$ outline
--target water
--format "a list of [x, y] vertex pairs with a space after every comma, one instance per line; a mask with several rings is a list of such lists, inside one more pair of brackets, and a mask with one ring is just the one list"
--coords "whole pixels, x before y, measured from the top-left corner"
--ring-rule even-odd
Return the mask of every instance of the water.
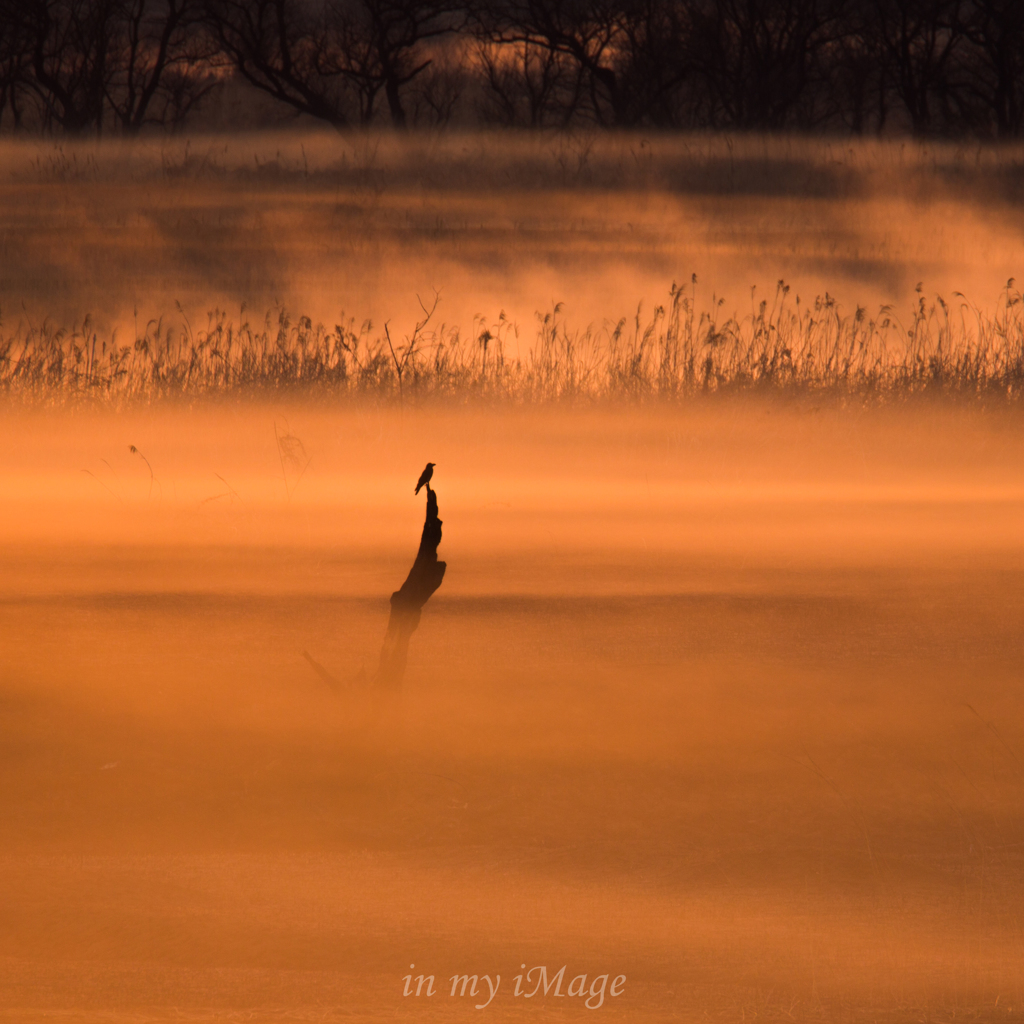
[[[3, 453], [0, 729], [0, 1016], [10, 1020], [133, 1021], [450, 1019], [480, 1013], [495, 1018], [877, 1020], [1017, 1017], [1021, 1003], [1022, 695], [1024, 448], [1018, 414], [924, 405], [876, 411], [746, 400], [659, 410], [506, 411], [233, 404], [110, 413], [5, 412]], [[390, 596], [412, 565], [424, 511], [412, 489], [425, 461], [434, 461], [447, 574], [414, 635], [401, 695], [382, 704], [371, 687]], [[514, 996], [521, 964], [574, 978], [626, 977], [621, 994], [588, 1011], [581, 996]], [[450, 995], [451, 976], [502, 976], [492, 1002]], [[404, 977], [433, 974], [437, 995], [403, 996]], [[339, 682], [336, 695], [308, 666], [305, 650]]]
[[0, 191], [0, 310], [6, 327], [45, 320], [71, 327], [88, 315], [106, 338], [114, 328], [125, 345], [153, 319], [195, 333], [215, 311], [259, 324], [283, 308], [333, 327], [345, 315], [404, 336], [440, 294], [434, 325], [455, 323], [467, 337], [505, 314], [518, 328], [517, 350], [525, 354], [536, 338], [536, 317], [559, 305], [572, 328], [613, 323], [667, 301], [672, 282], [688, 284], [696, 273], [696, 304], [704, 312], [724, 298], [720, 316], [745, 316], [785, 278], [805, 305], [828, 291], [848, 314], [862, 304], [872, 315], [889, 302], [908, 323], [917, 302], [916, 286], [959, 309], [958, 292], [983, 310], [993, 310], [1009, 277], [1022, 278], [1018, 149], [923, 144], [710, 136], [524, 136], [494, 134], [394, 137], [292, 134], [70, 144], [6, 141], [0, 152], [5, 185]]

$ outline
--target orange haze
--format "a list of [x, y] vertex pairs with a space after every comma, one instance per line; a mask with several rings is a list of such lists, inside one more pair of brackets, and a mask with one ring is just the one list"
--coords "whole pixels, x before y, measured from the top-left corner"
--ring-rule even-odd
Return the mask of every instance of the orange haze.
[[[1024, 439], [1019, 414], [922, 406], [872, 412], [758, 402], [701, 401], [673, 412], [392, 409], [230, 405], [148, 411], [3, 414], [0, 639], [0, 1020], [78, 1022], [528, 1019], [872, 1021], [1016, 1018], [1024, 1001], [1020, 919], [1024, 792], [1021, 645], [1024, 634]], [[424, 509], [412, 488], [425, 461], [434, 461], [448, 573], [413, 637], [402, 696], [376, 717], [361, 667], [373, 672], [392, 592], [414, 556]], [[579, 997], [513, 995], [520, 964], [589, 977], [626, 975], [622, 993], [591, 1012]], [[493, 1002], [450, 996], [450, 976], [502, 975]], [[438, 995], [403, 996], [404, 976], [435, 974]], [[344, 685], [335, 696], [300, 656], [306, 650]]]

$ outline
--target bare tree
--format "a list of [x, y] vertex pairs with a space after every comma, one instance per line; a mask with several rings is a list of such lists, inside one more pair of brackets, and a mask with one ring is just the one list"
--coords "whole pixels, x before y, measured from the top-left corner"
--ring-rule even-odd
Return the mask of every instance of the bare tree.
[[470, 81], [470, 69], [461, 45], [462, 41], [457, 36], [450, 44], [443, 40], [432, 48], [430, 56], [431, 62], [416, 79], [412, 91], [412, 120], [418, 124], [427, 123], [436, 127], [448, 126]]
[[402, 94], [405, 87], [431, 65], [431, 58], [422, 51], [425, 43], [458, 30], [458, 8], [448, 0], [220, 0], [207, 0], [208, 17], [221, 47], [239, 74], [251, 84], [298, 111], [326, 121], [340, 128], [350, 124], [354, 117], [365, 123], [373, 117], [378, 96], [384, 94], [393, 125], [403, 129], [408, 121]]
[[105, 92], [109, 81], [112, 38], [116, 33], [117, 0], [28, 0], [24, 4], [13, 0], [0, 0], [0, 21], [13, 26], [24, 47], [23, 84], [39, 108], [40, 119], [44, 128], [58, 127], [70, 133], [102, 131], [105, 111]]
[[217, 57], [217, 48], [202, 24], [202, 9], [197, 0], [122, 0], [117, 26], [118, 32], [109, 65], [109, 82], [105, 91], [107, 101], [123, 132], [135, 134], [147, 123], [178, 124], [219, 82], [211, 63]]
[[874, 0], [873, 15], [870, 26], [871, 38], [886, 85], [902, 104], [915, 134], [928, 134], [953, 117], [959, 85], [956, 81], [958, 62], [964, 39], [960, 28], [963, 0]]
[[148, 123], [161, 123], [183, 116], [215, 83], [207, 63], [212, 53], [196, 30], [197, 0], [7, 0], [0, 0], [0, 87], [19, 122], [25, 102], [33, 107], [35, 118], [44, 129], [60, 129], [68, 133], [101, 132], [112, 126], [132, 134]]
[[[694, 58], [712, 96], [717, 123], [752, 129], [781, 129], [792, 125], [815, 78], [820, 55], [842, 32], [842, 0], [693, 0]], [[813, 112], [799, 119], [806, 128], [814, 118]]]
[[567, 58], [573, 63], [588, 98], [592, 115], [599, 124], [624, 127], [634, 121], [621, 80], [618, 64], [620, 43], [624, 37], [624, 12], [617, 0], [492, 0], [476, 12], [478, 30], [484, 38], [495, 44], [524, 47], [522, 53], [544, 51]]
[[384, 116], [399, 130], [412, 122], [448, 124], [470, 82], [475, 85], [479, 117], [487, 121], [533, 127], [566, 126], [584, 119], [604, 126], [719, 127], [766, 130], [841, 126], [856, 133], [902, 126], [920, 134], [942, 131], [1019, 136], [1024, 129], [1024, 0], [0, 0], [0, 125], [31, 125], [68, 132], [138, 132], [148, 124], [179, 124], [230, 70], [241, 79], [290, 109], [342, 128]]
[[847, 0], [840, 30], [822, 47], [818, 62], [818, 86], [823, 108], [822, 114], [825, 123], [841, 125], [858, 135], [871, 130], [882, 132], [888, 116], [890, 94], [876, 38], [872, 30], [874, 0]]
[[481, 114], [485, 121], [507, 125], [537, 128], [553, 125], [565, 127], [577, 112], [581, 98], [582, 78], [580, 67], [563, 53], [527, 42], [497, 44], [484, 40], [478, 48], [478, 61], [487, 88], [481, 103]]
[[996, 133], [1002, 138], [1018, 136], [1024, 128], [1024, 4], [1018, 0], [972, 0], [970, 6], [960, 13], [959, 30], [971, 46], [972, 51], [968, 56], [969, 89], [985, 104], [993, 119]]
[[351, 99], [334, 66], [331, 33], [328, 28], [325, 7], [294, 0], [206, 0], [206, 18], [221, 51], [241, 77], [255, 87], [296, 111], [327, 122], [340, 129], [351, 122]]
[[404, 88], [434, 63], [433, 57], [425, 52], [425, 45], [460, 30], [464, 23], [463, 4], [451, 0], [330, 0], [328, 17], [337, 41], [332, 51], [333, 69], [359, 87], [364, 95], [375, 96], [383, 90], [392, 124], [396, 128], [406, 128], [408, 118], [403, 97]]
[[661, 127], [676, 127], [689, 123], [689, 117], [679, 94], [680, 87], [692, 77], [695, 59], [692, 5], [680, 0], [630, 0], [623, 6], [618, 64], [619, 80], [631, 123], [648, 123]]
[[22, 23], [13, 17], [9, 17], [2, 0], [0, 0], [0, 127], [5, 119], [5, 109], [9, 108], [14, 129], [20, 128], [22, 123], [22, 94], [25, 88], [28, 62], [28, 43]]

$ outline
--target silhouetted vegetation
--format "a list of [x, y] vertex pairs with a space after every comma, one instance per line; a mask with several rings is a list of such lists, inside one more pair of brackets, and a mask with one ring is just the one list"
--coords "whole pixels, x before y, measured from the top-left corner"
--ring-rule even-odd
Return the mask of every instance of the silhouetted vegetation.
[[204, 9], [197, 0], [0, 0], [0, 112], [15, 128], [26, 127], [77, 134], [111, 130], [133, 135], [149, 124], [176, 126], [217, 83], [218, 50], [200, 27]]
[[404, 129], [408, 119], [404, 92], [433, 62], [421, 51], [427, 41], [454, 33], [466, 18], [452, 0], [333, 0], [327, 4], [310, 5], [299, 0], [205, 0], [206, 25], [232, 69], [248, 83], [296, 111], [341, 127], [354, 123], [368, 124], [377, 112], [379, 95], [383, 94], [393, 126]]
[[0, 128], [68, 132], [136, 132], [149, 123], [177, 127], [214, 88], [247, 90], [272, 101], [255, 119], [274, 119], [273, 109], [343, 127], [383, 120], [400, 129], [412, 124], [483, 123], [531, 127], [585, 124], [633, 128], [834, 131], [1019, 138], [1024, 124], [1024, 5], [1017, 0], [23, 0], [0, 0]]
[[845, 315], [828, 295], [804, 304], [781, 281], [772, 299], [754, 302], [748, 315], [723, 317], [724, 299], [698, 309], [695, 287], [673, 287], [668, 304], [606, 326], [575, 329], [564, 321], [559, 307], [538, 319], [535, 336], [523, 339], [512, 322], [476, 323], [469, 337], [455, 327], [431, 328], [428, 318], [396, 349], [366, 321], [358, 330], [353, 321], [328, 328], [302, 316], [295, 322], [283, 311], [259, 325], [232, 322], [216, 313], [202, 331], [154, 322], [130, 346], [103, 339], [87, 324], [71, 332], [45, 326], [0, 333], [0, 390], [8, 396], [47, 402], [95, 398], [118, 402], [220, 394], [266, 395], [298, 390], [316, 394], [394, 400], [482, 400], [519, 403], [599, 400], [676, 401], [706, 393], [747, 390], [830, 393], [890, 400], [919, 392], [1018, 400], [1024, 388], [1024, 305], [1011, 280], [996, 310], [979, 310], [958, 294], [950, 305], [940, 297], [929, 303], [922, 294], [907, 321], [887, 306], [871, 317], [862, 307]]
[[446, 569], [446, 563], [438, 560], [437, 551], [442, 538], [442, 522], [439, 517], [436, 493], [427, 482], [425, 520], [417, 556], [405, 582], [391, 595], [389, 620], [373, 685], [379, 691], [394, 691], [400, 688], [406, 668], [409, 642], [420, 621], [423, 606], [441, 585]]

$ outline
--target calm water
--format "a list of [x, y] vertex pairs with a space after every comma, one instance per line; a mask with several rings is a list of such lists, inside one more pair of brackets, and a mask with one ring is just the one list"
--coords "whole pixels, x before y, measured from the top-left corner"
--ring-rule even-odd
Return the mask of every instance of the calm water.
[[[578, 414], [236, 406], [117, 414], [4, 414], [0, 610], [0, 1017], [21, 1021], [141, 1021], [533, 1018], [887, 1020], [1017, 1017], [1024, 1000], [1020, 919], [1024, 778], [1020, 653], [1024, 630], [1024, 442], [1018, 415], [928, 408], [876, 412], [707, 402], [670, 414], [621, 410]], [[424, 510], [412, 487], [426, 460], [434, 461], [448, 573], [414, 634], [403, 693], [377, 709], [361, 668], [373, 673], [389, 598], [412, 563]], [[621, 994], [590, 1012], [579, 996], [515, 997], [520, 964], [595, 978], [626, 975]], [[502, 976], [492, 1002], [449, 995], [451, 975]], [[436, 996], [403, 996], [404, 976], [435, 975]], [[335, 695], [301, 657], [305, 650], [342, 684]]]

